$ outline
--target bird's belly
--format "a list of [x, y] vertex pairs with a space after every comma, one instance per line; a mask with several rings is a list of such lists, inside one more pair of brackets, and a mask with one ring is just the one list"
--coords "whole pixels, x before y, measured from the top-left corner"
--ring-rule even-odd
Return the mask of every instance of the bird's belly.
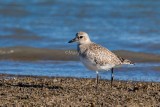
[[84, 58], [80, 57], [81, 62], [86, 66], [89, 70], [98, 71], [98, 69], [96, 65], [89, 60]]
[[109, 70], [115, 66], [111, 64], [107, 64], [103, 66], [101, 66], [97, 64], [96, 64], [89, 60], [84, 58], [80, 57], [81, 62], [90, 70], [97, 71], [105, 71]]

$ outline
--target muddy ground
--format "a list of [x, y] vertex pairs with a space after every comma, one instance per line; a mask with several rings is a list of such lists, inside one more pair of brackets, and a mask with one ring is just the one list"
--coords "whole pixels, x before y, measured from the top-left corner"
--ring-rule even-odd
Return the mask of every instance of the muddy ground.
[[9, 75], [1, 74], [0, 77], [0, 106], [25, 106], [23, 107], [30, 106], [40, 106], [44, 107], [42, 106], [69, 107], [122, 107], [120, 106], [125, 107], [123, 106], [130, 107], [152, 107], [150, 106], [156, 107], [160, 107], [160, 83], [148, 82], [116, 81], [113, 82], [113, 86], [111, 89], [110, 85], [110, 81], [108, 80], [100, 80], [99, 86], [96, 90], [95, 79], [68, 78], [58, 77], [50, 77], [28, 76], [21, 76]]

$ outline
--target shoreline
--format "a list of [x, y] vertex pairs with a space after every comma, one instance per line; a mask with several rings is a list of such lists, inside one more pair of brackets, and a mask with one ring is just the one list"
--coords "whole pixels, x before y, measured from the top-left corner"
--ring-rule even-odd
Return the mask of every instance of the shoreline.
[[[6, 60], [23, 61], [30, 61], [45, 60], [66, 61], [79, 61], [78, 55], [76, 50], [71, 49], [69, 50], [59, 50], [53, 49], [39, 48], [29, 47], [25, 47], [21, 46], [23, 47], [12, 47], [0, 48], [0, 60]], [[124, 58], [129, 59], [133, 62], [138, 63], [143, 63], [147, 62], [154, 63], [159, 63], [160, 61], [160, 55], [158, 54], [148, 53], [136, 52], [124, 50], [113, 50], [112, 52], [119, 56], [123, 57]]]
[[[151, 82], [119, 81], [115, 80], [113, 83], [113, 87], [111, 90], [110, 85], [110, 81], [108, 80], [100, 80], [98, 90], [96, 90], [95, 81], [95, 79], [85, 78], [62, 77], [58, 77], [36, 76], [26, 76], [18, 75], [0, 74], [0, 96], [1, 100], [0, 102], [0, 106], [21, 106], [19, 105], [28, 106], [63, 106], [61, 107], [69, 106], [73, 107], [74, 106], [87, 106], [91, 107], [98, 106], [125, 106], [129, 107], [134, 106], [156, 106], [160, 105], [160, 83], [156, 82]], [[12, 78], [7, 78], [9, 77], [14, 77]]]
[[[84, 79], [93, 79], [93, 80], [97, 78], [93, 77], [94, 78], [87, 77], [89, 78], [85, 77], [71, 77], [57, 76], [48, 76], [34, 75], [24, 75], [14, 74], [0, 73], [0, 78], [4, 78], [2, 79], [8, 78], [6, 79], [12, 78], [10, 79], [15, 78], [40, 78], [44, 79], [45, 78], [49, 79], [60, 78], [64, 78], [75, 79], [73, 78], [77, 79], [81, 79], [79, 80]], [[160, 83], [160, 82], [154, 81], [147, 81], [133, 80], [122, 80], [114, 79], [114, 81], [127, 82], [135, 82], [140, 83], [138, 82], [142, 83], [140, 82], [145, 83]], [[105, 81], [111, 81], [108, 79], [100, 78], [100, 80]]]

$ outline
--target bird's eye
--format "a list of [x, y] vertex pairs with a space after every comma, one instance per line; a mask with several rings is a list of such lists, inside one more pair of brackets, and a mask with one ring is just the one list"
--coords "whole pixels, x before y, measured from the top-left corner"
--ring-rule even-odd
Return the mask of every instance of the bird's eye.
[[80, 36], [80, 38], [83, 38], [83, 36]]

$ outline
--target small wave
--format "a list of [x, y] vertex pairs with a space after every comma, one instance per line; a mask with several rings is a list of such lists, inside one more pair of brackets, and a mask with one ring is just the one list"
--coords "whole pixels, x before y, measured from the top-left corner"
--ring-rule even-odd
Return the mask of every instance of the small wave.
[[23, 40], [40, 40], [44, 38], [28, 30], [20, 28], [3, 28], [3, 31], [6, 32], [10, 32], [10, 34], [8, 35], [6, 35], [2, 33], [0, 37], [0, 39], [10, 40], [9, 39], [21, 40], [25, 41]]
[[[70, 61], [77, 61], [79, 60], [77, 52], [74, 50], [60, 50], [48, 49], [42, 48], [24, 47], [8, 47], [4, 48], [0, 48], [0, 60], [33, 60], [53, 60]], [[143, 53], [129, 51], [123, 50], [115, 50], [117, 51], [112, 51], [119, 56], [123, 57], [124, 58], [130, 59], [132, 61], [136, 63], [141, 62], [160, 62], [160, 55], [155, 54]]]
[[[30, 14], [30, 12], [24, 9], [23, 8], [19, 9], [15, 6], [13, 5], [14, 6], [9, 5], [11, 6], [8, 6], [4, 8], [0, 9], [0, 14], [3, 15], [13, 17], [17, 17], [26, 16]], [[12, 8], [11, 9], [11, 7], [12, 7]]]

